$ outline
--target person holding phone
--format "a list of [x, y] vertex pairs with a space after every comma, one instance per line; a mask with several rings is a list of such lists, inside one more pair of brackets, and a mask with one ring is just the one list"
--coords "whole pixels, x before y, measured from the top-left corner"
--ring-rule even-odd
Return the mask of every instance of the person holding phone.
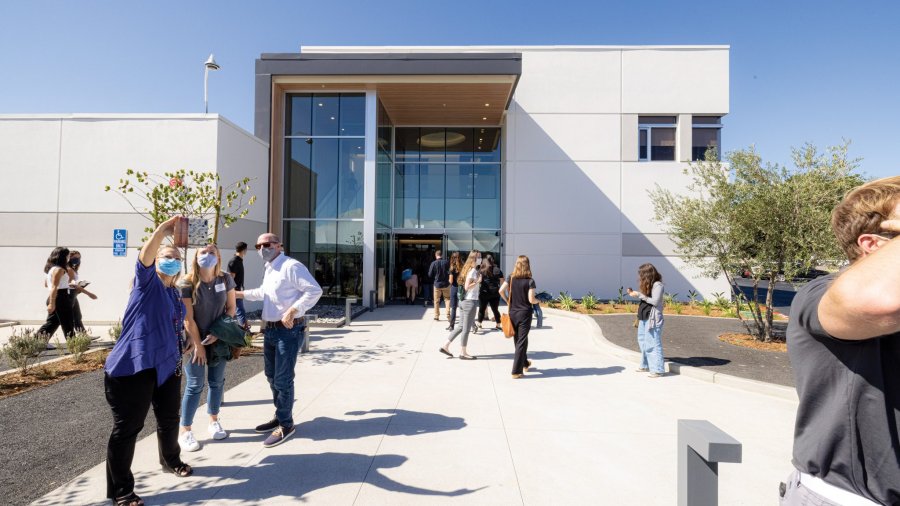
[[663, 299], [664, 287], [661, 276], [654, 266], [648, 262], [639, 267], [638, 274], [640, 291], [635, 291], [628, 287], [628, 294], [641, 300], [638, 309], [638, 342], [641, 353], [641, 362], [637, 372], [650, 372], [649, 378], [657, 378], [665, 375], [661, 335], [663, 326]]
[[183, 365], [186, 384], [181, 406], [181, 431], [178, 442], [183, 451], [196, 451], [200, 449], [200, 445], [192, 431], [193, 418], [198, 407], [204, 383], [208, 381], [207, 412], [210, 420], [207, 430], [209, 437], [215, 440], [225, 439], [228, 434], [222, 427], [218, 417], [224, 390], [226, 360], [219, 358], [210, 358], [207, 347], [218, 339], [208, 332], [215, 321], [225, 314], [234, 317], [236, 311], [235, 282], [231, 275], [221, 271], [221, 254], [216, 245], [210, 244], [196, 250], [191, 271], [180, 285], [182, 300], [186, 308], [185, 317], [185, 327], [188, 338], [192, 344], [193, 356]]
[[533, 278], [529, 257], [520, 254], [517, 259], [513, 272], [508, 281], [504, 280], [499, 290], [499, 296], [503, 298], [509, 308], [509, 317], [514, 330], [514, 336], [515, 351], [512, 372], [512, 379], [521, 378], [532, 366], [532, 362], [527, 358], [528, 340], [533, 314], [533, 307], [537, 302], [535, 295], [536, 285]]
[[163, 470], [183, 478], [193, 474], [193, 468], [181, 460], [178, 439], [181, 376], [180, 371], [182, 352], [185, 308], [176, 284], [182, 268], [181, 254], [177, 248], [169, 245], [161, 246], [163, 239], [174, 234], [175, 222], [184, 218], [174, 217], [160, 224], [139, 252], [132, 288], [122, 322], [122, 333], [106, 360], [104, 378], [106, 398], [113, 414], [113, 427], [107, 450], [107, 496], [118, 506], [142, 506], [144, 501], [134, 493], [134, 477], [130, 469], [134, 455], [136, 439], [142, 428], [151, 404], [156, 418], [159, 457]]
[[[86, 332], [82, 319], [82, 315], [80, 305], [77, 296], [83, 293], [93, 300], [97, 299], [96, 295], [85, 288], [91, 283], [79, 279], [79, 271], [81, 263], [81, 255], [79, 251], [75, 250], [71, 250], [69, 256], [68, 272], [70, 279], [70, 287], [72, 291], [73, 309], [73, 320], [75, 330], [79, 332]], [[92, 337], [92, 341], [100, 338], [98, 337]]]
[[53, 349], [49, 342], [55, 332], [61, 325], [65, 339], [72, 337], [75, 333], [73, 313], [73, 305], [70, 286], [70, 276], [67, 269], [70, 253], [70, 249], [63, 247], [55, 247], [48, 258], [44, 268], [45, 278], [44, 285], [50, 291], [46, 302], [48, 315], [45, 322], [38, 331], [38, 335], [42, 335], [47, 342], [48, 349]]

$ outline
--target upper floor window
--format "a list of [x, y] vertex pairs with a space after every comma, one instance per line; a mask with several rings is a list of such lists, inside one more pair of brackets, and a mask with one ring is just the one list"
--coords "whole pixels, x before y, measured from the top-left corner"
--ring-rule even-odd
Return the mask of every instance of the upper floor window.
[[639, 147], [638, 160], [643, 161], [675, 161], [676, 134], [676, 116], [639, 116]]
[[716, 154], [715, 159], [720, 159], [721, 149], [721, 133], [722, 125], [720, 116], [693, 116], [692, 121], [692, 161], [706, 160], [706, 151], [711, 148], [715, 149]]

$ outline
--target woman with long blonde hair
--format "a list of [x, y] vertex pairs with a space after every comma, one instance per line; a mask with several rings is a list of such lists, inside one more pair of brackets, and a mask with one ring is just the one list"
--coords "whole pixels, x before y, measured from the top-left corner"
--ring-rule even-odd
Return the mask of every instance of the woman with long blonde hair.
[[452, 358], [452, 354], [449, 350], [449, 346], [458, 335], [462, 334], [461, 347], [459, 358], [465, 360], [473, 360], [478, 358], [468, 354], [467, 349], [468, 335], [473, 325], [475, 313], [478, 303], [482, 277], [477, 266], [481, 259], [481, 253], [477, 250], [471, 250], [459, 274], [459, 279], [464, 280], [460, 290], [464, 294], [459, 304], [461, 315], [461, 326], [451, 331], [445, 344], [440, 348], [440, 352]]
[[181, 411], [181, 430], [178, 441], [183, 451], [196, 451], [201, 448], [192, 431], [193, 418], [198, 407], [204, 383], [208, 381], [207, 410], [209, 417], [208, 434], [213, 440], [225, 439], [227, 435], [218, 418], [224, 390], [226, 361], [220, 358], [208, 359], [206, 347], [211, 345], [218, 339], [207, 331], [224, 313], [234, 317], [236, 312], [235, 283], [233, 277], [221, 271], [221, 255], [217, 246], [210, 244], [195, 251], [192, 268], [181, 287], [181, 296], [186, 308], [185, 327], [194, 351], [193, 360], [183, 363], [186, 382]]
[[517, 258], [514, 269], [508, 280], [500, 287], [500, 293], [509, 307], [509, 317], [514, 329], [514, 337], [515, 351], [512, 372], [512, 379], [521, 378], [532, 366], [532, 362], [527, 358], [528, 340], [533, 314], [533, 305], [537, 303], [535, 294], [536, 288], [531, 269], [529, 257], [520, 254]]
[[650, 372], [650, 378], [656, 378], [664, 375], [664, 364], [661, 335], [663, 326], [663, 315], [662, 311], [664, 287], [661, 275], [651, 263], [644, 263], [638, 269], [639, 293], [629, 288], [628, 292], [630, 296], [640, 299], [640, 304], [638, 310], [638, 342], [641, 353], [641, 362], [637, 372]]

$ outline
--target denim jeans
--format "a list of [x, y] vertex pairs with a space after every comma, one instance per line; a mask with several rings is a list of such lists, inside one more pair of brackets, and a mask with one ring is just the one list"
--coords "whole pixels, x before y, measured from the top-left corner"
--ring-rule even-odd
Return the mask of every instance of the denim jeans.
[[456, 328], [449, 334], [448, 339], [451, 343], [458, 335], [462, 334], [462, 339], [461, 341], [462, 347], [466, 347], [468, 341], [469, 333], [472, 327], [474, 320], [474, 315], [477, 308], [478, 302], [477, 300], [464, 300], [459, 303], [459, 309], [461, 313], [461, 318], [460, 327]]
[[211, 366], [191, 363], [190, 356], [186, 356], [183, 367], [186, 383], [181, 405], [181, 426], [185, 427], [192, 426], [195, 413], [199, 405], [201, 395], [205, 379], [208, 383], [207, 402], [207, 414], [218, 415], [222, 402], [224, 389], [226, 360], [219, 360], [217, 365]]
[[536, 325], [539, 329], [542, 325], [543, 315], [542, 310], [540, 304], [533, 304], [532, 307], [535, 314], [537, 318], [537, 323]]
[[639, 321], [637, 338], [639, 347], [641, 351], [641, 359], [640, 368], [647, 368], [652, 372], [660, 374], [664, 372], [664, 366], [661, 336], [662, 330], [662, 325], [656, 327], [652, 329], [648, 328], [648, 320]]
[[295, 325], [292, 329], [280, 328], [264, 328], [264, 364], [265, 374], [271, 389], [276, 410], [275, 415], [281, 426], [288, 427], [293, 426], [292, 410], [294, 401], [294, 386], [295, 368], [299, 348], [305, 336], [306, 325]]
[[246, 315], [244, 305], [244, 299], [239, 297], [236, 301], [236, 317], [237, 321], [240, 326], [246, 326]]

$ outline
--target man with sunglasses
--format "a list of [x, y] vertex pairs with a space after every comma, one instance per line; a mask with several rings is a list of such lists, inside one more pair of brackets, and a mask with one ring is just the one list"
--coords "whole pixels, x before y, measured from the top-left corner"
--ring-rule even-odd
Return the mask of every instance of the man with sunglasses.
[[851, 191], [832, 212], [832, 228], [851, 265], [841, 272], [813, 280], [797, 293], [792, 304], [787, 334], [788, 353], [794, 372], [799, 400], [794, 434], [793, 457], [794, 472], [780, 490], [781, 505], [820, 504], [861, 505], [900, 504], [900, 350], [900, 239], [896, 238], [900, 232], [900, 175], [869, 182]]
[[294, 370], [299, 349], [305, 336], [306, 326], [304, 315], [316, 304], [322, 293], [322, 289], [302, 263], [284, 254], [282, 244], [277, 234], [268, 233], [260, 235], [255, 246], [260, 256], [265, 262], [265, 271], [262, 287], [236, 292], [237, 297], [250, 301], [263, 301], [262, 318], [263, 322], [265, 374], [270, 385], [275, 406], [275, 418], [256, 427], [256, 433], [271, 433], [264, 443], [264, 447], [273, 447], [282, 443], [294, 434], [295, 430], [292, 415], [294, 399]]

